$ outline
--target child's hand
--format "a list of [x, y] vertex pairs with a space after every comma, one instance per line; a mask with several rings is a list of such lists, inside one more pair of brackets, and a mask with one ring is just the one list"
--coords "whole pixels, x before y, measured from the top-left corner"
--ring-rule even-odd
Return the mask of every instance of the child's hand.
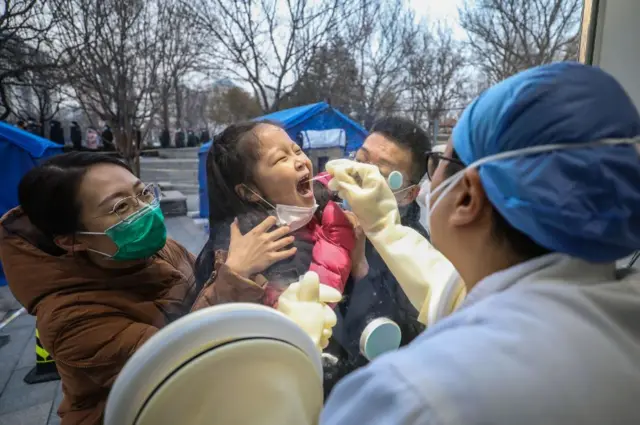
[[350, 255], [351, 256], [352, 264], [351, 274], [354, 278], [359, 279], [367, 275], [369, 268], [365, 253], [366, 240], [366, 236], [355, 214], [349, 211], [345, 211], [345, 214], [353, 226], [356, 240], [355, 246]]

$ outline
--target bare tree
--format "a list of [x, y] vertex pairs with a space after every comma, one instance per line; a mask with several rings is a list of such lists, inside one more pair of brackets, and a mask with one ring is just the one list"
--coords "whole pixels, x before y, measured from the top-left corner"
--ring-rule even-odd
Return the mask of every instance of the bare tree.
[[159, 48], [163, 35], [162, 28], [169, 17], [167, 3], [163, 0], [152, 2], [141, 0], [52, 0], [61, 19], [58, 27], [61, 45], [81, 45], [73, 66], [68, 69], [68, 77], [72, 84], [72, 94], [87, 111], [94, 113], [109, 125], [113, 131], [116, 148], [134, 170], [139, 171], [139, 151], [137, 131], [145, 132], [145, 125], [156, 111], [156, 89], [158, 81], [158, 69], [163, 57]]
[[53, 30], [57, 21], [57, 15], [54, 10], [46, 0], [4, 0], [4, 8], [0, 10], [0, 119], [5, 119], [12, 113], [12, 88], [16, 84], [20, 84], [20, 79], [25, 80], [29, 73], [50, 71], [65, 65], [70, 59], [69, 50], [63, 50], [57, 51], [52, 40]]
[[64, 96], [62, 88], [64, 81], [59, 70], [51, 69], [45, 70], [31, 71], [23, 75], [14, 83], [12, 87], [14, 94], [12, 104], [12, 111], [14, 115], [21, 119], [26, 121], [35, 117], [39, 125], [41, 136], [45, 137], [46, 133], [47, 124], [58, 115], [62, 104], [64, 100]]
[[209, 101], [211, 93], [201, 87], [189, 88], [191, 87], [183, 87], [182, 91], [184, 94], [184, 124], [187, 129], [192, 130], [207, 128], [209, 119], [208, 115]]
[[408, 89], [409, 109], [412, 119], [417, 122], [431, 122], [444, 118], [464, 100], [466, 93], [466, 59], [462, 44], [454, 39], [449, 28], [438, 26], [432, 30], [425, 28], [420, 33], [414, 53], [409, 59], [408, 74]]
[[550, 62], [577, 59], [577, 52], [581, 14], [582, 0], [476, 0], [474, 4], [466, 2], [460, 11], [460, 24], [467, 31], [470, 46], [474, 54], [477, 66], [481, 69], [490, 82], [497, 82], [527, 68]]
[[316, 49], [323, 44], [344, 18], [344, 14], [348, 9], [347, 5], [355, 0], [288, 0], [284, 2], [275, 0], [183, 0], [198, 24], [199, 30], [207, 33], [212, 41], [209, 53], [210, 64], [223, 69], [235, 78], [250, 85], [264, 112], [278, 110], [282, 99], [288, 94], [299, 76], [304, 73]]
[[166, 18], [162, 24], [159, 49], [161, 60], [159, 65], [161, 116], [164, 129], [168, 131], [170, 126], [170, 102], [173, 97], [175, 108], [175, 128], [182, 128], [183, 122], [184, 96], [182, 92], [182, 80], [189, 72], [195, 69], [202, 56], [202, 52], [206, 46], [206, 33], [194, 29], [192, 17], [184, 3], [179, 0], [166, 0], [165, 14]]
[[258, 100], [249, 93], [239, 87], [222, 87], [218, 86], [213, 89], [209, 101], [209, 120], [217, 124], [227, 125], [237, 121], [247, 120], [260, 115], [261, 109]]
[[299, 77], [289, 96], [284, 99], [282, 105], [288, 107], [300, 106], [324, 100], [328, 101], [344, 113], [351, 114], [360, 109], [362, 102], [361, 96], [364, 92], [363, 88], [359, 86], [361, 82], [357, 65], [350, 48], [340, 37], [336, 36], [330, 43], [319, 47], [312, 58], [306, 72]]
[[392, 113], [399, 108], [400, 100], [407, 86], [406, 73], [410, 58], [415, 48], [415, 42], [418, 31], [413, 11], [409, 8], [404, 0], [360, 0], [360, 7], [356, 8], [341, 30], [343, 36], [353, 53], [358, 69], [361, 105], [356, 115], [368, 126], [381, 115]]

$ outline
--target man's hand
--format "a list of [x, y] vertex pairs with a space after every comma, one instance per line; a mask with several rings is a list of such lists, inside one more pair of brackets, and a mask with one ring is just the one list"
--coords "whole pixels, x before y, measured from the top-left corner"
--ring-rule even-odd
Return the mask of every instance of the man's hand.
[[339, 196], [347, 201], [351, 209], [357, 217], [365, 233], [376, 232], [387, 226], [401, 222], [396, 200], [386, 180], [380, 173], [376, 166], [343, 159], [329, 161], [326, 165], [326, 170], [334, 177], [329, 183], [329, 188], [337, 191]]
[[338, 303], [343, 296], [336, 289], [320, 284], [318, 275], [314, 272], [307, 272], [299, 281], [292, 284], [283, 292], [278, 301], [278, 310], [286, 315], [295, 322], [308, 334], [319, 349], [323, 349], [327, 346], [332, 333], [332, 329], [337, 321], [336, 315], [326, 303]]

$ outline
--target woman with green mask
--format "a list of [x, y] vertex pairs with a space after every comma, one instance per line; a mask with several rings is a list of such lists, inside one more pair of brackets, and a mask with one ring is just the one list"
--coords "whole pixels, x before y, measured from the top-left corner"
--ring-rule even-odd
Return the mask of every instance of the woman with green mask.
[[[62, 379], [64, 398], [59, 410], [63, 425], [97, 425], [102, 423], [103, 409], [112, 384], [126, 362], [140, 346], [161, 328], [190, 311], [199, 293], [193, 276], [194, 258], [185, 248], [168, 238], [163, 216], [160, 210], [158, 188], [142, 183], [119, 159], [92, 152], [75, 152], [51, 158], [25, 175], [17, 189], [20, 206], [8, 212], [0, 221], [0, 256], [12, 294], [37, 318], [40, 342], [55, 360]], [[198, 305], [206, 307], [208, 297], [206, 288]]]

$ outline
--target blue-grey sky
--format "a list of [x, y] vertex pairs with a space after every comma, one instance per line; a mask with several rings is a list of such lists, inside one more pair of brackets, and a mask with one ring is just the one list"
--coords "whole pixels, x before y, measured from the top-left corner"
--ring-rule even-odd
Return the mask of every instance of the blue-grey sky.
[[446, 24], [451, 27], [456, 38], [463, 39], [466, 37], [464, 31], [459, 25], [458, 12], [458, 8], [463, 5], [464, 1], [462, 0], [409, 0], [410, 5], [416, 12], [418, 16], [426, 18], [427, 22], [432, 23], [439, 21]]

